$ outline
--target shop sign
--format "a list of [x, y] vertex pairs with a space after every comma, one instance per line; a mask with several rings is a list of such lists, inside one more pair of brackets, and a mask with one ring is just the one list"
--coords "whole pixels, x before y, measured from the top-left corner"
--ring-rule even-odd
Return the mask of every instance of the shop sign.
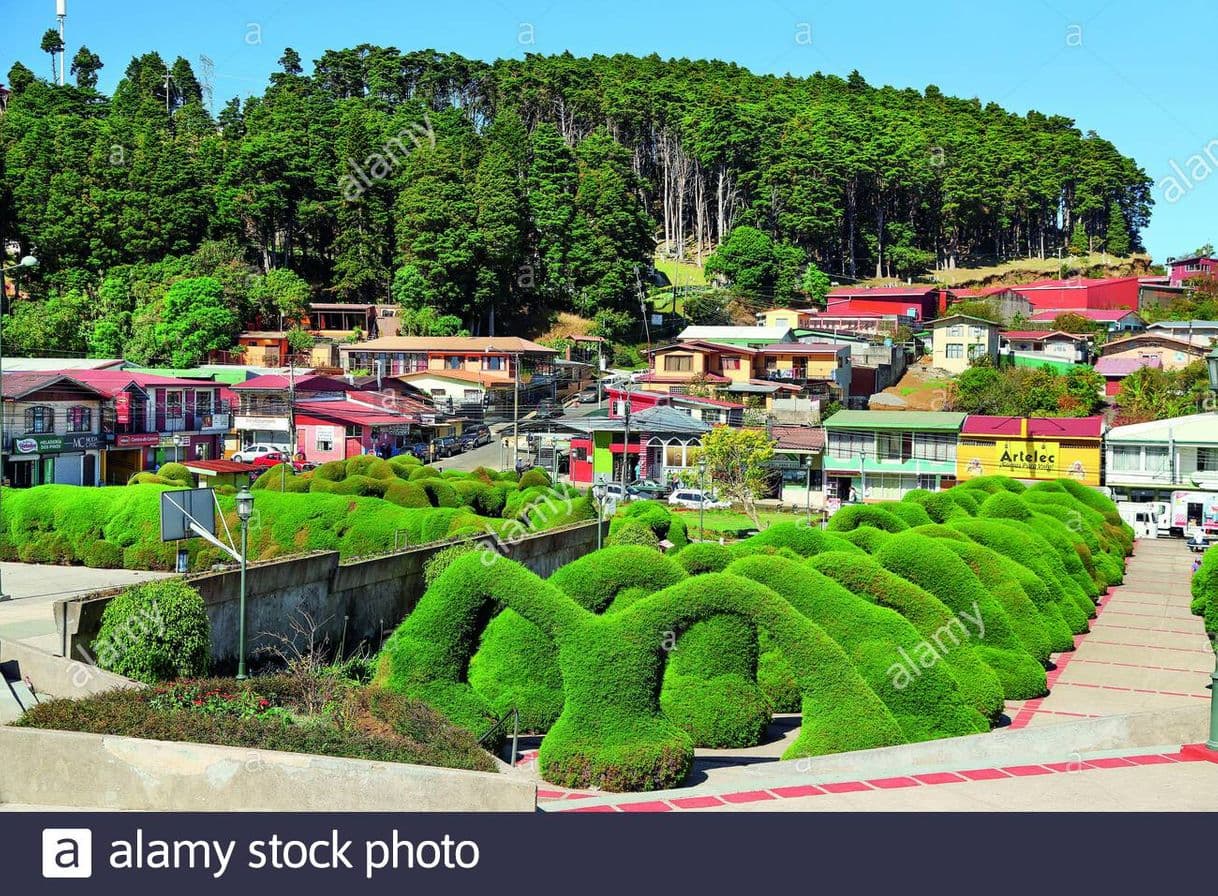
[[131, 395], [127, 392], [120, 392], [115, 397], [116, 421], [120, 424], [129, 424], [131, 416]]
[[140, 433], [138, 434], [117, 434], [115, 437], [115, 446], [120, 448], [151, 447], [159, 445], [162, 437], [156, 433]]
[[13, 449], [15, 454], [56, 453], [88, 450], [98, 448], [100, 444], [100, 435], [91, 433], [58, 435], [46, 434], [34, 434], [17, 437], [13, 439]]

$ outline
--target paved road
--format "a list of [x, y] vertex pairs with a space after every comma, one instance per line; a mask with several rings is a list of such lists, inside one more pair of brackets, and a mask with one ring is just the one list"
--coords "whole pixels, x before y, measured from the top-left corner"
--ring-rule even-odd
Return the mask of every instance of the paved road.
[[[511, 447], [505, 449], [502, 444], [504, 439], [510, 439], [514, 425], [510, 422], [491, 425], [493, 439], [490, 444], [452, 457], [439, 460], [434, 464], [442, 469], [469, 471], [481, 466], [493, 469], [508, 469], [512, 467]], [[565, 415], [578, 417], [585, 416], [597, 409], [596, 404], [571, 404], [564, 411]], [[521, 421], [527, 420], [531, 423], [532, 417], [524, 417]]]
[[11, 601], [0, 602], [0, 638], [19, 640], [58, 654], [58, 646], [51, 606], [56, 599], [108, 588], [170, 577], [171, 573], [87, 568], [78, 566], [59, 566], [4, 562], [0, 564], [4, 592], [12, 597]]

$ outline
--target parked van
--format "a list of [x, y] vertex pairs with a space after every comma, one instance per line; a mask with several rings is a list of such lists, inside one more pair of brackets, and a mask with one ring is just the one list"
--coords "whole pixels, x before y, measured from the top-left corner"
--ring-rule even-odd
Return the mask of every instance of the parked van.
[[1122, 519], [1134, 529], [1136, 538], [1145, 538], [1168, 537], [1170, 533], [1167, 521], [1168, 506], [1166, 502], [1117, 502], [1118, 511]]
[[1157, 538], [1161, 533], [1158, 519], [1149, 504], [1140, 504], [1128, 502], [1120, 502], [1118, 508], [1121, 518], [1133, 528], [1136, 538]]
[[1173, 491], [1171, 497], [1171, 503], [1169, 521], [1172, 535], [1185, 536], [1197, 531], [1209, 536], [1218, 535], [1218, 492], [1208, 491]]

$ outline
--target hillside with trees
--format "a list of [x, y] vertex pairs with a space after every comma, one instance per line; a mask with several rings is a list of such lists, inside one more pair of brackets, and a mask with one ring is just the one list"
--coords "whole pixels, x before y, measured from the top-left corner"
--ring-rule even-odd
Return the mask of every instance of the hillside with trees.
[[[148, 53], [131, 60], [112, 96], [97, 92], [100, 57], [84, 48], [73, 59], [74, 84], [58, 88], [18, 62], [8, 74], [12, 95], [0, 125], [0, 238], [38, 255], [43, 265], [25, 279], [4, 337], [25, 351], [126, 352], [145, 362], [187, 361], [254, 321], [290, 320], [303, 300], [396, 301], [412, 311], [454, 317], [474, 335], [512, 328], [538, 332], [556, 311], [603, 316], [607, 330], [635, 320], [655, 255], [704, 259], [723, 246], [712, 267], [724, 274], [761, 253], [764, 271], [747, 290], [759, 300], [803, 298], [836, 277], [907, 276], [959, 266], [976, 257], [1053, 256], [1080, 243], [1136, 252], [1151, 211], [1150, 177], [1095, 132], [1082, 133], [1068, 118], [1032, 111], [1024, 115], [939, 91], [872, 87], [860, 76], [763, 77], [726, 62], [627, 56], [529, 56], [487, 63], [451, 54], [365, 46], [324, 53], [307, 75], [298, 53], [288, 48], [262, 94], [214, 104], [188, 62]], [[167, 320], [174, 306], [197, 301], [189, 327]], [[185, 347], [174, 329], [193, 334]]]

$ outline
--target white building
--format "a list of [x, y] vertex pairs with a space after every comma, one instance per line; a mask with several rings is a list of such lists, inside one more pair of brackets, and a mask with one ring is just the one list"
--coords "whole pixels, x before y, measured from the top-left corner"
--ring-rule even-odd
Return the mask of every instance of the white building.
[[1168, 498], [1173, 490], [1218, 490], [1218, 413], [1205, 413], [1116, 427], [1108, 431], [1105, 438], [1106, 464], [1106, 483], [1120, 499], [1140, 501]]

